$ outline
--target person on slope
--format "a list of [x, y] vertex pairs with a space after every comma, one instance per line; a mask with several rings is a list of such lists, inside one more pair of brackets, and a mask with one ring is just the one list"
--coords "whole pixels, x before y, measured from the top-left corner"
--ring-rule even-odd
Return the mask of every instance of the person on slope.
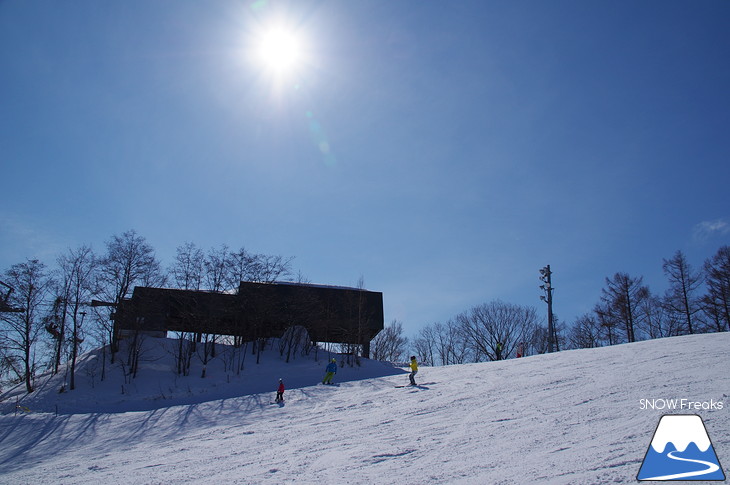
[[502, 360], [502, 356], [503, 344], [501, 341], [498, 341], [496, 345], [496, 360]]
[[284, 401], [283, 396], [285, 389], [285, 387], [282, 379], [280, 377], [275, 402], [277, 403], [282, 402]]
[[418, 366], [417, 361], [415, 356], [411, 356], [410, 359], [410, 366], [411, 372], [409, 375], [410, 385], [416, 386], [416, 383], [414, 378], [418, 371]]
[[326, 368], [326, 373], [322, 382], [324, 384], [332, 384], [332, 380], [337, 371], [337, 366], [335, 357], [333, 358]]

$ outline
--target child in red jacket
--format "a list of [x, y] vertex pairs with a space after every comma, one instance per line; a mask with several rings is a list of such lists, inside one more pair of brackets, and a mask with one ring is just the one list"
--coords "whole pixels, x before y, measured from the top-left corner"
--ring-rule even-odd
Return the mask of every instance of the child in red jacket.
[[282, 379], [279, 379], [279, 384], [276, 396], [275, 402], [277, 403], [282, 402], [284, 401], [283, 396], [285, 389], [284, 384]]

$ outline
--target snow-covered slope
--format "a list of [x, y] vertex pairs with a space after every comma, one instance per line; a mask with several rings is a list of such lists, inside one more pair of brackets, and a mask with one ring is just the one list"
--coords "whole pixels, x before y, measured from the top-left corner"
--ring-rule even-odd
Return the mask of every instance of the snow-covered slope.
[[[150, 338], [144, 341], [139, 360], [139, 370], [135, 378], [129, 377], [128, 352], [123, 341], [113, 365], [109, 365], [109, 357], [104, 358], [100, 350], [87, 353], [78, 360], [76, 376], [76, 390], [68, 391], [69, 378], [63, 371], [54, 376], [47, 374], [37, 379], [37, 391], [28, 395], [23, 384], [1, 396], [0, 414], [15, 412], [17, 399], [21, 406], [34, 412], [51, 412], [55, 414], [75, 414], [79, 413], [141, 411], [169, 407], [175, 405], [190, 404], [274, 391], [280, 378], [284, 379], [288, 389], [310, 386], [321, 380], [330, 357], [337, 356], [339, 364], [348, 363], [346, 357], [330, 353], [322, 349], [303, 355], [299, 352], [291, 356], [289, 364], [279, 350], [278, 340], [274, 340], [260, 355], [258, 365], [256, 355], [252, 355], [250, 345], [244, 353], [241, 348], [236, 352], [232, 346], [218, 344], [215, 358], [209, 357], [203, 380], [202, 343], [192, 358], [188, 376], [178, 376], [176, 372], [176, 359], [178, 340]], [[405, 371], [388, 363], [361, 359], [360, 365], [341, 365], [336, 379], [349, 381], [404, 373]], [[100, 379], [103, 371], [106, 375], [105, 380]], [[242, 367], [240, 373], [233, 369]], [[64, 387], [67, 392], [58, 392]]]
[[[310, 385], [287, 390], [285, 406], [271, 405], [273, 393], [235, 395], [220, 384], [212, 391], [226, 394], [205, 402], [196, 391], [194, 404], [168, 406], [180, 397], [149, 403], [125, 393], [124, 401], [100, 403], [100, 412], [63, 414], [33, 412], [0, 416], [0, 482], [11, 484], [44, 483], [166, 483], [266, 483], [361, 484], [422, 483], [511, 484], [537, 483], [580, 484], [633, 483], [662, 413], [701, 414], [721, 464], [730, 463], [730, 356], [730, 333], [672, 338], [590, 350], [572, 351], [501, 362], [421, 369], [417, 378], [421, 386], [396, 388], [408, 381], [405, 374], [346, 381], [337, 386]], [[665, 398], [700, 404], [699, 409], [652, 409], [646, 402], [663, 407]], [[298, 375], [290, 365], [285, 380], [317, 381], [322, 374]], [[141, 403], [141, 411], [122, 411], [123, 407]], [[273, 391], [275, 374], [264, 385]], [[270, 363], [278, 375], [286, 369]], [[52, 403], [48, 398], [36, 397], [38, 403]]]

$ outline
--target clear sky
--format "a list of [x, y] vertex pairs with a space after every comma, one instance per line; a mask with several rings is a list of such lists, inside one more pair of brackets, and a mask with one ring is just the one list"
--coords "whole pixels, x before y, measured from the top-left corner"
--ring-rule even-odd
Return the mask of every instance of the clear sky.
[[[35, 257], [50, 265], [64, 249], [86, 243], [101, 253], [108, 238], [132, 228], [149, 241], [165, 264], [171, 263], [177, 246], [189, 241], [205, 249], [223, 244], [251, 251], [295, 257], [294, 267], [315, 283], [355, 286], [362, 275], [367, 289], [384, 292], [385, 320], [399, 319], [408, 333], [494, 299], [545, 309], [540, 299], [538, 269], [549, 263], [553, 270], [555, 313], [569, 323], [597, 302], [606, 277], [620, 271], [643, 277], [655, 293], [665, 291], [661, 262], [680, 248], [696, 268], [730, 239], [730, 4], [727, 0], [688, 1], [290, 1], [5, 1], [0, 3], [0, 268]], [[294, 63], [280, 68], [259, 52], [262, 42], [275, 28], [285, 32], [296, 46]]]

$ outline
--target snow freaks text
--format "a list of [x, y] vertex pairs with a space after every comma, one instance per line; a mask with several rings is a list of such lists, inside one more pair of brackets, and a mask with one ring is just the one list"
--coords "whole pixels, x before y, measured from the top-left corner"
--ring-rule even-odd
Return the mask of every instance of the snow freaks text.
[[722, 410], [724, 406], [723, 401], [717, 401], [713, 399], [709, 401], [699, 401], [684, 398], [670, 399], [658, 398], [660, 399], [647, 399], [643, 398], [639, 400], [640, 410], [675, 410], [688, 411], [711, 410]]

